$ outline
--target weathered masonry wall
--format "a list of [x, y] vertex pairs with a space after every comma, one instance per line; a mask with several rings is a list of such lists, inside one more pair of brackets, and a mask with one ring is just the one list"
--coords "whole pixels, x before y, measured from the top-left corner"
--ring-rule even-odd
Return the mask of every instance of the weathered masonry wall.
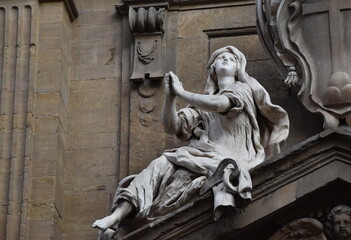
[[35, 87], [35, 105], [33, 117], [34, 125], [33, 148], [33, 164], [31, 182], [31, 207], [29, 217], [29, 239], [60, 239], [63, 233], [64, 219], [63, 205], [64, 193], [64, 171], [66, 144], [67, 126], [68, 87], [69, 83], [70, 47], [70, 41], [72, 36], [71, 23], [70, 19], [63, 2], [54, 2], [52, 3], [41, 3], [39, 6], [38, 23], [37, 64]]
[[0, 240], [21, 239], [61, 239], [63, 227], [63, 186], [65, 146], [67, 126], [68, 83], [70, 55], [71, 22], [63, 2], [47, 3], [40, 4], [36, 1], [0, 1], [0, 55], [1, 117], [0, 134], [1, 138], [0, 167]]
[[114, 7], [115, 1], [108, 0], [102, 1], [88, 0], [75, 1], [80, 15], [72, 24], [71, 58], [72, 62], [70, 70], [68, 115], [68, 128], [64, 183], [64, 219], [65, 225], [64, 240], [84, 240], [97, 238], [96, 229], [91, 228], [94, 219], [109, 212], [111, 202], [118, 180], [118, 146], [120, 99], [119, 91], [121, 80], [120, 74], [122, 49], [121, 40], [121, 19], [116, 13]]

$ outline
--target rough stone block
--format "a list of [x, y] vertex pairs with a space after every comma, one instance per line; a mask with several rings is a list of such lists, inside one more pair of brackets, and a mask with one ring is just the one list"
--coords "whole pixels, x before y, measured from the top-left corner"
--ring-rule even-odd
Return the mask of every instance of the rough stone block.
[[58, 128], [59, 120], [57, 117], [52, 117], [54, 118], [36, 119], [35, 120], [35, 128], [34, 132], [37, 133], [48, 134], [52, 134], [56, 132]]
[[36, 202], [49, 203], [53, 203], [55, 198], [55, 177], [33, 177], [32, 180], [32, 188], [31, 197], [32, 201]]
[[57, 134], [34, 134], [33, 139], [34, 137], [33, 162], [38, 161], [38, 162], [42, 161], [51, 162], [55, 162], [55, 161], [57, 157], [57, 145], [58, 139]]
[[29, 222], [29, 226], [30, 232], [29, 230], [29, 235], [28, 239], [30, 240], [49, 239], [53, 239], [53, 229], [52, 229], [54, 222], [53, 220], [30, 220]]
[[11, 124], [9, 123], [11, 123], [13, 119], [13, 115], [0, 115], [0, 130], [12, 130]]
[[101, 2], [97, 2], [93, 0], [84, 0], [82, 1], [76, 1], [77, 8], [82, 10], [83, 11], [91, 11], [104, 10], [104, 11], [108, 10], [117, 3], [115, 0], [106, 0]]
[[38, 161], [33, 161], [33, 165], [32, 176], [35, 177], [42, 177], [51, 176], [55, 176], [55, 170], [56, 172], [55, 164], [54, 162]]
[[27, 127], [27, 113], [23, 113], [25, 114], [14, 114], [13, 117], [13, 128], [19, 130], [25, 130]]
[[63, 62], [62, 64], [61, 62], [61, 71], [62, 77], [60, 83], [60, 93], [63, 101], [66, 106], [68, 105], [69, 95], [69, 70], [69, 66], [67, 62]]
[[30, 212], [31, 220], [45, 220], [53, 218], [55, 210], [55, 207], [53, 203], [52, 204], [40, 203], [33, 203], [31, 204], [30, 205]]
[[65, 188], [65, 192], [69, 192], [71, 193], [75, 192], [88, 191], [106, 190], [106, 177], [104, 176], [94, 176], [94, 181], [91, 181], [93, 177], [89, 175], [85, 175], [87, 176], [78, 176], [80, 177], [74, 176], [65, 176]]
[[3, 103], [0, 110], [0, 114], [3, 114], [12, 115], [13, 111], [13, 101], [14, 91], [12, 90], [8, 90], [3, 88], [1, 91], [1, 103]]
[[[62, 131], [66, 133], [67, 132], [68, 118], [68, 109], [62, 98], [61, 98], [59, 104], [59, 114], [60, 126], [62, 126]], [[61, 95], [59, 96], [61, 97]]]
[[116, 13], [115, 11], [111, 9], [107, 9], [101, 10], [94, 9], [94, 11], [82, 11], [81, 10], [80, 15], [75, 22], [75, 27], [80, 26], [89, 25], [87, 26], [96, 25], [106, 25], [117, 22], [116, 21]]
[[41, 23], [50, 23], [61, 22], [63, 17], [63, 13], [65, 10], [64, 4], [62, 1], [58, 1], [56, 2], [48, 3], [44, 3], [40, 4], [39, 18]]
[[35, 107], [34, 116], [37, 118], [50, 118], [54, 117], [59, 116], [59, 104], [60, 106], [62, 100], [60, 94], [57, 92], [53, 92], [51, 93], [47, 93], [37, 94], [36, 97], [36, 103]]
[[97, 236], [97, 235], [96, 231], [95, 233], [85, 234], [85, 233], [69, 235], [65, 234], [62, 238], [62, 240], [96, 240]]
[[36, 92], [41, 93], [59, 91], [60, 89], [60, 84], [62, 80], [63, 76], [62, 71], [62, 66], [60, 63], [54, 62], [44, 62], [39, 64], [38, 63], [37, 75], [35, 87]]
[[109, 25], [97, 25], [99, 26], [94, 25], [90, 26], [86, 26], [74, 27], [73, 41], [82, 41], [89, 39], [89, 40], [93, 40], [104, 39], [109, 38], [109, 39], [118, 37], [118, 29], [113, 25], [107, 24]]
[[107, 79], [102, 80], [82, 81], [77, 81], [71, 82], [70, 87], [70, 100], [69, 108], [72, 112], [72, 110], [94, 109], [109, 108], [116, 107], [117, 99], [117, 95], [116, 91], [117, 83], [115, 80]]
[[92, 223], [97, 219], [90, 219], [88, 220], [80, 220], [66, 221], [66, 223], [65, 232], [74, 235], [95, 235], [95, 239], [96, 239], [97, 233], [96, 229], [95, 229], [91, 227]]
[[108, 132], [112, 132], [117, 131], [118, 125], [117, 127], [118, 121], [117, 108], [100, 108], [92, 110], [78, 110], [69, 112], [69, 116], [68, 131], [73, 134], [82, 133], [89, 133]]
[[[40, 24], [39, 27], [39, 33], [40, 39], [62, 38], [62, 29], [63, 27], [61, 22], [57, 22], [59, 23], [48, 23]], [[40, 44], [39, 47], [40, 49]]]
[[60, 48], [54, 49], [56, 48], [52, 48], [50, 49], [39, 49], [38, 54], [38, 62], [55, 62], [57, 63], [63, 60], [62, 51]]
[[[115, 161], [117, 152], [113, 147], [109, 149], [96, 149], [82, 150], [70, 151], [66, 153], [66, 163], [65, 176], [84, 177], [89, 177], [94, 178], [109, 176], [117, 174], [117, 162]], [[89, 183], [94, 185], [94, 180]], [[79, 170], [77, 173], [77, 168]], [[71, 184], [74, 185], [74, 183]]]
[[102, 217], [108, 213], [108, 208], [109, 204], [108, 203], [109, 199], [105, 191], [95, 191], [93, 192], [83, 192], [71, 194], [65, 194], [65, 202], [71, 203], [66, 205], [64, 212], [65, 217], [68, 221], [72, 221], [76, 220], [77, 221], [81, 220], [92, 221], [96, 218]]
[[232, 45], [239, 49], [246, 57], [248, 61], [268, 60], [269, 56], [267, 55], [262, 47], [258, 37], [258, 35], [245, 35], [241, 36], [217, 38], [211, 38], [210, 41], [211, 42], [210, 47], [210, 51], [211, 53], [216, 50], [220, 48], [225, 46]]
[[188, 11], [181, 14], [179, 14], [178, 21], [178, 38], [181, 38], [189, 36], [200, 36], [204, 34], [202, 30], [217, 29], [223, 29], [243, 27], [251, 26], [255, 26], [256, 17], [254, 5], [249, 6], [242, 6], [212, 9]]
[[111, 148], [116, 148], [117, 146], [117, 133], [113, 132], [111, 133], [103, 133], [81, 134], [74, 134], [68, 135], [67, 142], [68, 140], [68, 150], [87, 149]]
[[102, 66], [80, 66], [73, 69], [72, 68], [71, 75], [71, 80], [92, 80], [101, 79], [112, 78], [116, 76], [115, 73], [115, 66], [104, 65]]
[[115, 60], [116, 52], [115, 45], [116, 43], [108, 39], [106, 40], [100, 40], [80, 42], [75, 42], [73, 46], [72, 53], [72, 58], [75, 63], [83, 66], [86, 65], [99, 66], [108, 65], [112, 65], [115, 63], [116, 59]]
[[58, 216], [63, 216], [64, 208], [64, 191], [59, 177], [56, 177], [55, 186], [55, 206], [56, 214], [60, 215]]
[[[185, 89], [192, 89], [192, 91], [198, 93], [202, 93], [204, 89], [205, 83], [205, 79], [207, 79], [207, 71], [206, 67], [208, 59], [209, 53], [207, 49], [208, 44], [208, 40], [206, 36], [199, 37], [195, 37], [180, 39], [176, 41], [179, 47], [179, 51], [177, 54], [177, 58], [176, 62], [177, 66], [177, 71], [176, 73], [183, 84]], [[184, 106], [186, 104], [180, 103]]]
[[[45, 49], [60, 48], [62, 46], [63, 42], [62, 36], [54, 37], [50, 37], [50, 38], [46, 36], [41, 36], [40, 34], [39, 39], [39, 43], [40, 49]], [[40, 66], [39, 64], [38, 68]]]

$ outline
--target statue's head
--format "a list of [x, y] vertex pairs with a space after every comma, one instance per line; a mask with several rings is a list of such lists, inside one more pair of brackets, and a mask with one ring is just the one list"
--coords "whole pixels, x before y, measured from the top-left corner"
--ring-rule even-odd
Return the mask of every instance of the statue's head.
[[345, 205], [338, 205], [331, 210], [327, 217], [327, 230], [329, 235], [333, 237], [333, 239], [338, 240], [351, 240], [351, 208]]
[[[245, 76], [246, 60], [245, 56], [236, 48], [232, 46], [226, 46], [215, 51], [211, 56], [207, 66], [209, 73], [206, 86], [204, 93], [210, 95], [214, 94], [218, 92], [218, 78], [222, 75], [232, 75], [239, 81]], [[221, 64], [225, 61], [229, 61], [227, 65]]]

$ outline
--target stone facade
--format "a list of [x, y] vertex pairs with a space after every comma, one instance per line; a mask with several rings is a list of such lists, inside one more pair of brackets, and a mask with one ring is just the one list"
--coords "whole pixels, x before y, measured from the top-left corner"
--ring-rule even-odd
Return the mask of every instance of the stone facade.
[[[165, 9], [160, 53], [165, 64], [156, 71], [175, 71], [187, 89], [201, 93], [205, 86], [206, 64], [211, 53], [221, 46], [234, 45], [248, 57], [248, 73], [257, 79], [270, 93], [273, 103], [281, 105], [288, 112], [291, 122], [291, 133], [282, 150], [286, 155], [275, 158], [268, 163], [281, 170], [274, 179], [271, 171], [264, 166], [253, 171], [253, 181], [257, 188], [257, 194], [254, 202], [247, 210], [247, 216], [242, 215], [237, 224], [244, 229], [236, 239], [249, 239], [247, 234], [256, 226], [260, 229], [266, 227], [269, 219], [278, 219], [274, 213], [285, 214], [298, 208], [290, 206], [288, 212], [284, 207], [295, 200], [297, 179], [283, 182], [284, 173], [291, 173], [289, 162], [292, 158], [298, 166], [305, 158], [303, 153], [310, 157], [313, 151], [323, 151], [323, 147], [336, 139], [342, 139], [337, 144], [338, 154], [350, 156], [349, 152], [345, 153], [350, 140], [348, 133], [338, 131], [321, 140], [310, 140], [304, 143], [315, 146], [310, 150], [294, 146], [321, 132], [323, 123], [322, 118], [308, 112], [296, 98], [297, 89], [287, 87], [275, 66], [261, 46], [256, 30], [255, 2], [250, 0], [236, 1], [208, 1], [66, 0], [0, 0], [0, 86], [1, 90], [0, 115], [0, 240], [26, 239], [31, 240], [92, 240], [97, 238], [97, 230], [90, 227], [93, 221], [109, 213], [114, 192], [119, 180], [131, 174], [139, 172], [166, 149], [182, 144], [176, 138], [165, 133], [160, 119], [163, 97], [161, 81], [157, 78], [132, 79], [136, 36], [130, 32], [128, 11], [129, 7], [136, 9], [153, 7]], [[169, 224], [177, 224], [177, 218], [167, 217], [158, 231], [168, 230], [169, 234], [158, 239], [198, 239], [206, 237], [206, 224], [210, 224], [207, 230], [213, 232], [220, 223], [214, 223], [207, 199], [202, 199], [197, 213], [190, 205], [186, 216], [196, 218], [201, 215], [200, 222], [192, 222], [193, 229], [186, 228], [169, 231]], [[211, 235], [211, 239], [227, 235], [233, 231], [231, 223], [233, 218], [224, 219], [220, 235]], [[264, 192], [265, 181], [272, 185], [282, 179], [282, 185], [275, 190], [277, 194]], [[287, 221], [276, 221], [274, 227], [268, 229], [262, 236], [269, 237]], [[147, 226], [138, 231], [153, 238], [152, 231]], [[266, 202], [270, 199], [286, 193], [292, 193], [284, 199]], [[310, 193], [319, 188], [317, 183], [313, 189], [300, 188]], [[343, 168], [336, 159], [335, 168]], [[265, 206], [265, 210], [257, 211], [260, 205]], [[344, 178], [345, 182], [349, 181], [346, 170]], [[339, 175], [326, 180], [333, 182]], [[142, 239], [135, 236], [131, 235], [130, 239]], [[317, 180], [307, 174], [312, 182]], [[304, 215], [294, 214], [295, 219]], [[145, 49], [149, 51], [151, 45], [146, 45]], [[327, 206], [329, 202], [315, 208]], [[307, 206], [314, 205], [307, 200]], [[249, 225], [257, 220], [257, 225]]]

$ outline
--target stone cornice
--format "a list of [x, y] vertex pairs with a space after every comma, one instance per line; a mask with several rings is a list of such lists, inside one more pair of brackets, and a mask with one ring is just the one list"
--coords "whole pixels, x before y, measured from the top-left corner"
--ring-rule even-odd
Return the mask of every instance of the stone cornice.
[[39, 0], [39, 3], [57, 2], [64, 2], [64, 4], [65, 6], [71, 21], [73, 22], [79, 15], [77, 8], [75, 4], [74, 0]]
[[177, 10], [184, 10], [201, 9], [221, 7], [231, 6], [250, 5], [254, 5], [256, 1], [252, 0], [241, 0], [237, 1], [227, 0], [150, 0], [146, 2], [145, 0], [124, 0], [123, 3], [119, 4], [115, 6], [117, 12], [122, 15], [127, 15], [129, 7], [145, 7], [152, 6], [165, 7], [168, 11]]

